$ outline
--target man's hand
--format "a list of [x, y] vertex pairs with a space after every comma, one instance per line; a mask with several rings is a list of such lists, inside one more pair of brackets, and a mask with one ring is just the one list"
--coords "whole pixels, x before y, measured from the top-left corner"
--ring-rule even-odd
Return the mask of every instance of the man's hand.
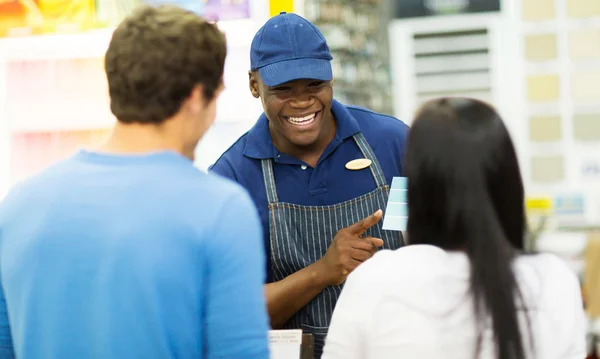
[[376, 252], [377, 248], [383, 246], [383, 240], [375, 237], [361, 237], [369, 228], [378, 223], [382, 216], [382, 211], [378, 210], [373, 214], [337, 232], [331, 244], [326, 253], [318, 262], [322, 274], [328, 285], [338, 285], [344, 282], [349, 273], [353, 271], [360, 264], [368, 259]]

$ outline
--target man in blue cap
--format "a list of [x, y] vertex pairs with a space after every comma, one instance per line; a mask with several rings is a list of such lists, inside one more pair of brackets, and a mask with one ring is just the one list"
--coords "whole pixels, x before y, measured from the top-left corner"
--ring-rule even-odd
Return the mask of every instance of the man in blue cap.
[[332, 57], [322, 33], [310, 22], [295, 14], [282, 13], [268, 21], [257, 33], [251, 45], [251, 70], [249, 74], [249, 86], [253, 97], [261, 99], [264, 111], [253, 128], [244, 135], [217, 160], [210, 170], [240, 183], [249, 191], [259, 211], [265, 235], [265, 247], [268, 254], [266, 295], [272, 326], [276, 328], [300, 328], [315, 336], [315, 358], [320, 357], [332, 312], [347, 275], [361, 263], [370, 258], [378, 248], [395, 249], [402, 245], [401, 233], [382, 230], [380, 220], [388, 198], [389, 185], [393, 177], [402, 175], [402, 159], [408, 127], [398, 119], [358, 107], [343, 105], [333, 99]]

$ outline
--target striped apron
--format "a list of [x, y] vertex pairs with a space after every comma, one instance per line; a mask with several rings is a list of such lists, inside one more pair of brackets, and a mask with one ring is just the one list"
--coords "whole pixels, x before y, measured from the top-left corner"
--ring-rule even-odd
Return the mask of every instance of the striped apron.
[[[370, 215], [379, 209], [385, 210], [389, 191], [389, 187], [379, 163], [361, 132], [353, 136], [364, 157], [373, 161], [370, 167], [376, 186], [374, 190], [361, 196], [337, 204], [326, 206], [305, 206], [289, 203], [279, 202], [277, 194], [271, 159], [263, 159], [261, 162], [269, 209], [271, 258], [274, 281], [279, 281], [317, 261], [325, 254], [336, 233], [340, 230]], [[320, 359], [334, 307], [342, 289], [342, 285], [328, 287], [298, 312], [284, 325], [284, 329], [303, 329], [303, 333], [313, 333], [315, 344], [315, 359]], [[401, 232], [388, 231], [382, 230], [382, 220], [368, 230], [365, 235], [383, 239], [385, 249], [398, 249], [403, 243]], [[348, 181], [352, 180], [350, 175]]]

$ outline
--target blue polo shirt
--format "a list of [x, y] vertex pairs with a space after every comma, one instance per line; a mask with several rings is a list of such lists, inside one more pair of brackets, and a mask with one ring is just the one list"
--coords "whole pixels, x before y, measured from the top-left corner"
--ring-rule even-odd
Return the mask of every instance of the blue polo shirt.
[[[336, 204], [362, 195], [376, 189], [376, 183], [370, 170], [351, 171], [345, 168], [346, 163], [351, 160], [364, 157], [352, 136], [361, 131], [375, 153], [389, 185], [394, 176], [400, 176], [403, 172], [403, 158], [408, 127], [405, 123], [393, 117], [377, 113], [364, 108], [344, 105], [334, 99], [332, 107], [332, 111], [336, 120], [336, 135], [319, 159], [316, 167], [312, 168], [299, 159], [278, 151], [273, 145], [268, 126], [268, 120], [263, 112], [256, 124], [245, 134], [240, 137], [208, 170], [214, 172], [237, 182], [247, 189], [258, 210], [263, 230], [266, 253], [270, 254], [270, 246], [268, 204], [261, 166], [261, 159], [273, 159], [273, 169], [279, 201], [303, 205], [321, 206]], [[271, 256], [267, 254], [267, 280], [272, 282]]]

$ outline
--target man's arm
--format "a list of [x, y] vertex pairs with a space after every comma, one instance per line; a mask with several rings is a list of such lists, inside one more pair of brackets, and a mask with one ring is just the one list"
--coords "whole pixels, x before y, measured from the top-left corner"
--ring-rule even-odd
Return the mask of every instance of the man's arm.
[[224, 358], [237, 359], [265, 359], [269, 358], [268, 337], [269, 324], [264, 294], [265, 274], [264, 270], [265, 260], [262, 231], [256, 210], [246, 192], [239, 189], [225, 202], [226, 207], [221, 210], [211, 238], [206, 242], [206, 304], [205, 309], [206, 353], [208, 359]]
[[383, 246], [383, 241], [377, 238], [369, 237], [361, 237], [365, 231], [377, 223], [382, 218], [382, 211], [378, 210], [373, 214], [337, 232], [325, 255], [315, 263], [275, 283], [267, 284], [266, 289], [266, 294], [271, 324], [274, 328], [278, 328], [288, 321], [290, 317], [297, 312], [328, 286], [341, 284], [352, 271], [374, 254], [377, 247]]
[[[272, 328], [280, 328], [293, 315], [306, 305], [326, 287], [325, 278], [319, 273], [324, 273], [320, 267], [321, 265], [317, 262], [295, 273], [280, 281], [266, 284], [265, 289], [266, 300]], [[234, 170], [227, 160], [222, 158], [209, 167], [209, 171], [237, 182], [238, 180]]]
[[324, 271], [321, 263], [318, 261], [313, 264], [298, 271], [280, 281], [270, 283], [265, 286], [266, 297], [271, 324], [272, 328], [279, 328], [288, 321], [291, 317], [308, 303], [328, 286], [325, 278], [323, 275]]

